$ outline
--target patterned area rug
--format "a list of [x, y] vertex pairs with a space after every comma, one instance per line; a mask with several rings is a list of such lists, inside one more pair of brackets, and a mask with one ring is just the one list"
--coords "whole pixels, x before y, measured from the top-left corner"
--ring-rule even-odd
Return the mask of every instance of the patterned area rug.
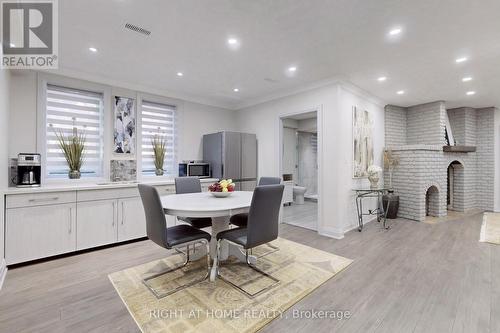
[[483, 220], [480, 235], [480, 242], [485, 242], [500, 245], [500, 213], [485, 212], [483, 215]]
[[[159, 300], [142, 284], [142, 279], [180, 263], [183, 258], [179, 255], [173, 255], [166, 258], [110, 274], [109, 278], [142, 332], [229, 332], [233, 333], [256, 332], [276, 317], [281, 317], [284, 311], [310, 293], [352, 263], [352, 260], [283, 239], [279, 239], [272, 244], [279, 246], [280, 250], [258, 259], [258, 267], [280, 280], [280, 284], [252, 299], [219, 278], [214, 283], [207, 280]], [[251, 292], [272, 284], [271, 280], [261, 276], [243, 264], [235, 263], [230, 259], [221, 266], [221, 272], [226, 278]], [[202, 259], [191, 263], [184, 269], [150, 280], [150, 284], [156, 291], [169, 290], [179, 284], [184, 284], [191, 279], [196, 279], [205, 273], [206, 261]], [[254, 256], [271, 249], [264, 245], [254, 250]]]

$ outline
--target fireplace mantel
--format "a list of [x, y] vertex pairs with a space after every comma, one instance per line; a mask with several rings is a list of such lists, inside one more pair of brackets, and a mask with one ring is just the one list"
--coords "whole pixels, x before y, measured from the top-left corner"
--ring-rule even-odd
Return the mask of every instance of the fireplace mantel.
[[443, 146], [443, 151], [446, 152], [453, 152], [462, 153], [475, 152], [476, 150], [476, 146], [465, 146], [463, 145], [451, 146], [445, 145], [447, 146]]

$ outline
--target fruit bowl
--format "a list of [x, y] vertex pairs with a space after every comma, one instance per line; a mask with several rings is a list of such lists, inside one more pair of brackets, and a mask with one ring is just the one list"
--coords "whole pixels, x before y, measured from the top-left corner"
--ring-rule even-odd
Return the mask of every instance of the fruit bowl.
[[221, 198], [227, 197], [233, 193], [235, 186], [231, 179], [226, 180], [224, 179], [211, 185], [208, 188], [209, 191], [214, 197]]
[[222, 198], [230, 196], [233, 192], [210, 192], [214, 197], [218, 198]]

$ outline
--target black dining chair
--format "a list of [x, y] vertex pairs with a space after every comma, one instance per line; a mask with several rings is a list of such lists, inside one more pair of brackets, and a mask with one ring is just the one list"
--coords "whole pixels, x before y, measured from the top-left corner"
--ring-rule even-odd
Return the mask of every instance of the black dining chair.
[[217, 234], [217, 250], [214, 265], [217, 265], [220, 252], [220, 244], [223, 239], [242, 247], [245, 251], [246, 263], [250, 268], [275, 282], [267, 287], [257, 292], [252, 294], [246, 291], [241, 287], [226, 279], [220, 273], [219, 268], [217, 274], [220, 278], [229, 283], [252, 298], [268, 290], [278, 284], [279, 280], [250, 263], [249, 258], [249, 250], [261, 245], [266, 244], [278, 238], [279, 216], [284, 188], [284, 185], [273, 185], [257, 186], [254, 191], [250, 208], [248, 215], [248, 222], [246, 228], [238, 228], [222, 231]]
[[[202, 192], [201, 183], [198, 177], [176, 177], [175, 180], [175, 186], [176, 194], [198, 193]], [[185, 222], [196, 228], [200, 229], [212, 226], [211, 218], [200, 218], [186, 217], [178, 216], [177, 219], [181, 221]]]
[[[148, 289], [159, 299], [165, 297], [190, 286], [203, 281], [208, 277], [210, 268], [209, 245], [211, 237], [209, 233], [186, 224], [182, 224], [171, 227], [167, 227], [164, 211], [160, 198], [156, 189], [152, 186], [144, 184], [137, 184], [145, 212], [146, 222], [147, 237], [156, 244], [166, 249], [174, 249], [184, 254], [185, 258], [184, 262], [180, 265], [145, 278], [143, 282]], [[163, 293], [158, 293], [155, 289], [150, 286], [149, 281], [162, 275], [167, 274], [182, 268], [188, 264], [190, 257], [190, 247], [198, 243], [202, 243], [206, 246], [207, 254], [207, 274], [201, 278]], [[186, 247], [186, 253], [181, 248]]]

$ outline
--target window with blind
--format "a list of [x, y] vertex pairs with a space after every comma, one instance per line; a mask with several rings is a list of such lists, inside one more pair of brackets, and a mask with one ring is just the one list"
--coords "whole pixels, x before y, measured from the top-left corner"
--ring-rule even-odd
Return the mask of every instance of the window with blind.
[[141, 107], [141, 124], [142, 146], [142, 171], [143, 175], [155, 175], [154, 155], [152, 141], [155, 135], [166, 140], [166, 150], [164, 164], [164, 174], [172, 176], [177, 174], [177, 170], [175, 169], [176, 153], [176, 107], [171, 105], [156, 103], [143, 100]]
[[83, 131], [86, 139], [84, 154], [84, 161], [80, 171], [82, 177], [98, 177], [102, 176], [103, 160], [103, 94], [82, 90], [73, 89], [49, 84], [47, 85], [46, 102], [46, 176], [49, 178], [67, 178], [69, 170], [67, 163], [57, 140], [56, 133], [61, 133], [67, 137], [73, 135], [77, 130], [79, 134]]

